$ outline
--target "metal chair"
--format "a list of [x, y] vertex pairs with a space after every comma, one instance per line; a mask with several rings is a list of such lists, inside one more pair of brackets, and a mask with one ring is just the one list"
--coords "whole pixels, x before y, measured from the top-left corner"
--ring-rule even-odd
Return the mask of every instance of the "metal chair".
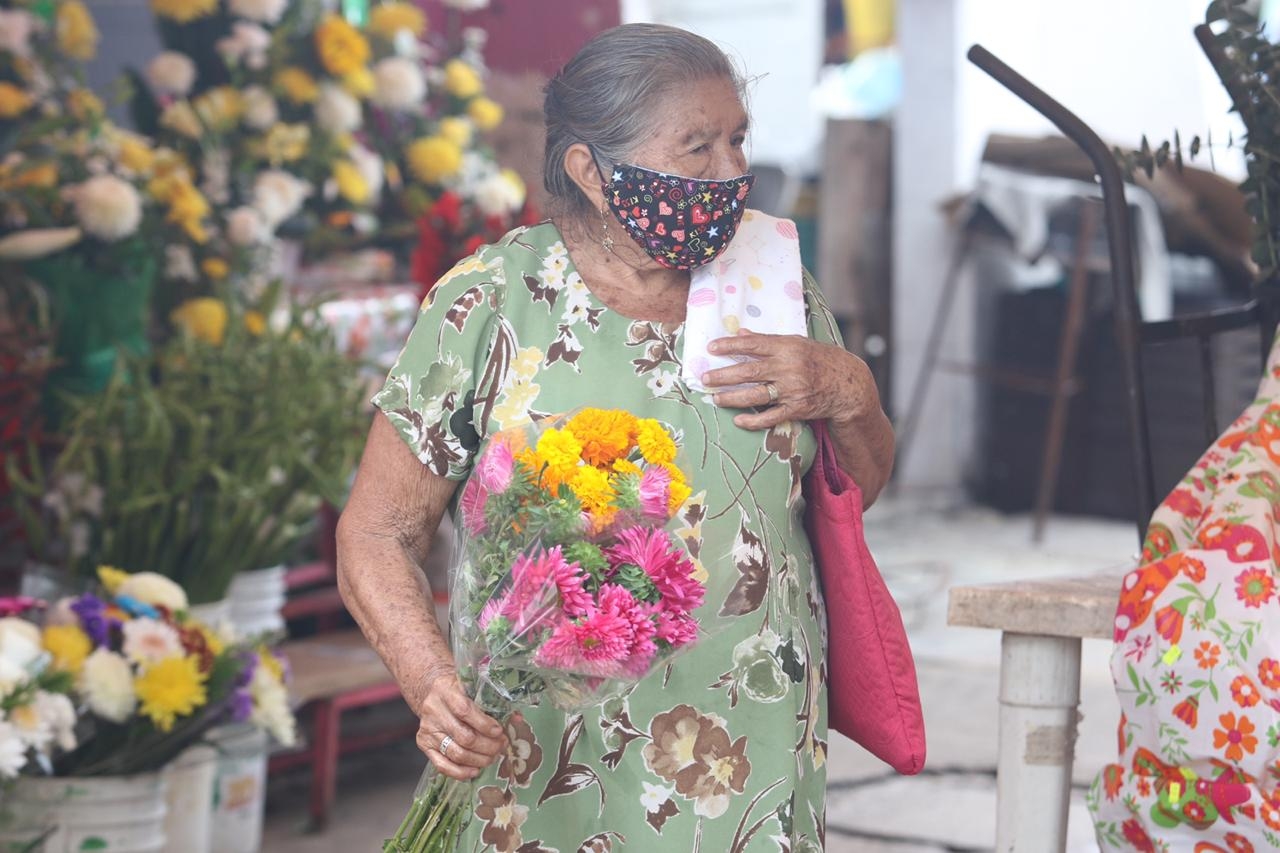
[[[1198, 341], [1201, 367], [1202, 415], [1206, 447], [1218, 437], [1212, 342], [1215, 335], [1255, 326], [1259, 331], [1264, 367], [1277, 326], [1276, 298], [1257, 287], [1252, 299], [1238, 306], [1156, 322], [1143, 322], [1137, 303], [1130, 224], [1124, 189], [1124, 175], [1112, 151], [1083, 121], [981, 46], [975, 45], [967, 52], [970, 61], [1054, 124], [1064, 134], [1083, 150], [1093, 164], [1102, 188], [1113, 290], [1114, 326], [1125, 389], [1135, 487], [1135, 521], [1141, 543], [1149, 520], [1158, 504], [1151, 447], [1142, 358], [1144, 346], [1189, 339]], [[1207, 25], [1196, 28], [1196, 36], [1211, 62], [1216, 66], [1222, 61]]]

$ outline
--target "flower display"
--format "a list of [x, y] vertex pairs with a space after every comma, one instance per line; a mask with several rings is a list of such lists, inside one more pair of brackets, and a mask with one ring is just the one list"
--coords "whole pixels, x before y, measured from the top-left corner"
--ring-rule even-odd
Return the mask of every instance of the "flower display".
[[[699, 628], [693, 614], [702, 604], [706, 591], [682, 542], [664, 529], [690, 495], [686, 476], [677, 464], [678, 439], [664, 424], [623, 411], [587, 408], [568, 416], [548, 418], [535, 427], [508, 429], [491, 437], [460, 497], [461, 557], [451, 595], [451, 621], [460, 675], [485, 710], [504, 716], [517, 705], [547, 702], [568, 710], [596, 704], [619, 693], [698, 640]], [[450, 850], [467, 812], [456, 784], [427, 770], [408, 816], [384, 850]], [[741, 784], [736, 775], [717, 796]]]

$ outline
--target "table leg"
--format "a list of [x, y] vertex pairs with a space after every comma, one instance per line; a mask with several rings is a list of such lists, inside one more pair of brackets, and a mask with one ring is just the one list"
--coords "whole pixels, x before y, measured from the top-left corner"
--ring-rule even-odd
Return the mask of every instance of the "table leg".
[[1004, 632], [1002, 639], [998, 767], [997, 772], [997, 853], [1059, 853], [1065, 849], [1080, 688], [1081, 639]]

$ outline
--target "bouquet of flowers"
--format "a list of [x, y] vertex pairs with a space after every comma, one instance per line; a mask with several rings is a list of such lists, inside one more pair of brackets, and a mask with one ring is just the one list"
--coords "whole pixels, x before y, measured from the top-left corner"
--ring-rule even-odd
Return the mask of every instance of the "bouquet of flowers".
[[283, 661], [267, 650], [234, 646], [214, 629], [190, 617], [183, 590], [165, 577], [149, 573], [130, 574], [104, 566], [99, 572], [105, 595], [87, 594], [57, 603], [45, 616], [43, 629], [16, 618], [0, 620], [0, 776], [9, 779], [33, 764], [45, 775], [72, 776], [130, 775], [160, 769], [217, 723], [249, 720], [288, 745], [294, 738], [294, 721], [287, 702]]
[[[539, 426], [498, 432], [479, 459], [459, 501], [460, 560], [451, 591], [451, 616], [455, 656], [461, 677], [485, 711], [503, 716], [517, 706], [548, 702], [565, 710], [595, 705], [619, 694], [696, 641], [700, 631], [692, 613], [702, 604], [706, 589], [682, 543], [664, 529], [690, 495], [687, 477], [677, 464], [678, 438], [662, 423], [623, 411], [587, 408], [569, 417], [546, 419]], [[412, 807], [385, 851], [451, 851], [466, 821], [468, 785], [439, 776], [430, 766], [419, 784]]]

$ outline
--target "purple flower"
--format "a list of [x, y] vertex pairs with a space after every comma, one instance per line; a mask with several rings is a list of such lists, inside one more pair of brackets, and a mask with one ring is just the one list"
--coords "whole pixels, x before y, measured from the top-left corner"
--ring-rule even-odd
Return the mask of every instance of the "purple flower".
[[247, 721], [251, 716], [253, 709], [253, 701], [251, 693], [247, 688], [239, 688], [232, 693], [230, 703], [230, 710], [233, 721], [239, 723]]
[[250, 651], [245, 651], [239, 655], [242, 665], [242, 669], [238, 672], [235, 683], [236, 688], [247, 688], [252, 681], [256, 669], [260, 662], [257, 653]]
[[80, 620], [81, 626], [96, 647], [108, 646], [110, 638], [111, 624], [105, 614], [106, 605], [102, 600], [90, 593], [86, 593], [73, 601], [70, 607]]

